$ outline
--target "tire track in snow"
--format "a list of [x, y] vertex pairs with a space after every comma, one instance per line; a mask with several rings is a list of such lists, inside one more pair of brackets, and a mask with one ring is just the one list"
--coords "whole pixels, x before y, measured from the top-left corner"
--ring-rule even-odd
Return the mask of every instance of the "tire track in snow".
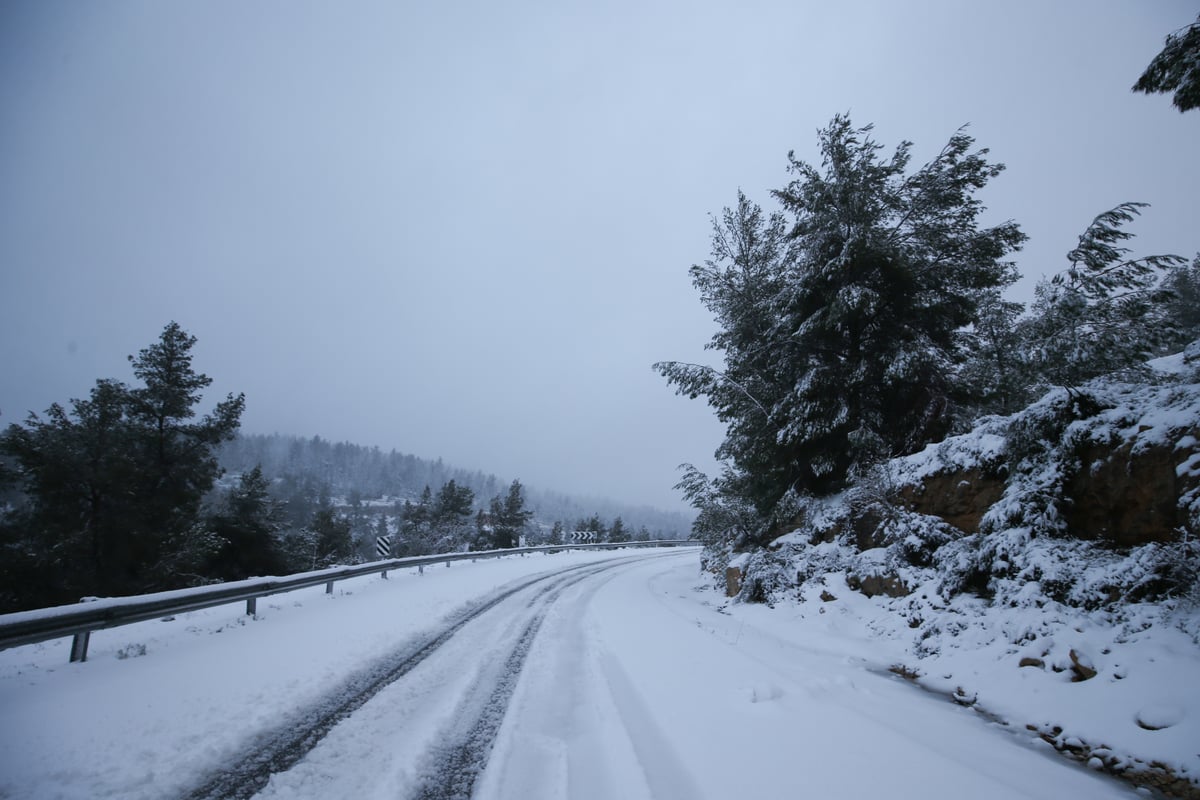
[[[523, 581], [500, 590], [483, 600], [467, 606], [452, 616], [442, 628], [406, 642], [391, 654], [346, 680], [342, 686], [317, 703], [295, 714], [274, 729], [259, 735], [252, 751], [184, 796], [184, 800], [247, 800], [266, 786], [272, 774], [285, 771], [303, 759], [338, 723], [347, 718], [386, 687], [401, 678], [435, 652], [461, 629], [515, 595], [539, 584], [544, 584], [528, 603], [530, 608], [541, 598], [589, 576], [639, 558], [635, 556], [603, 563], [578, 565]], [[518, 645], [528, 636], [525, 654], [540, 623], [539, 617], [536, 626], [523, 632]]]
[[[485, 767], [493, 744], [502, 722], [525, 660], [545, 616], [542, 610], [526, 625], [504, 663], [499, 677], [480, 708], [473, 713], [474, 721], [465, 732], [447, 743], [435, 747], [427, 756], [429, 766], [425, 775], [420, 781], [414, 796], [417, 800], [468, 800], [475, 783]], [[476, 705], [479, 697], [468, 699], [466, 706]]]
[[414, 800], [469, 800], [476, 781], [484, 770], [532, 645], [551, 606], [566, 589], [598, 574], [639, 559], [621, 559], [585, 573], [572, 576], [540, 591], [526, 606], [530, 609], [539, 606], [530, 620], [526, 622], [500, 668], [492, 671], [487, 680], [478, 684], [461, 705], [455, 717], [471, 721], [457, 724], [444, 742], [427, 752], [425, 774], [419, 779], [413, 796]]

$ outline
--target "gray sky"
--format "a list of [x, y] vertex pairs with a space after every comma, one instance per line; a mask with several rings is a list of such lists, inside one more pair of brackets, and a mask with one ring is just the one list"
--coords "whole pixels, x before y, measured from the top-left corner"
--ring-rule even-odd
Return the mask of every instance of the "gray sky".
[[915, 141], [914, 162], [927, 161], [962, 124], [1009, 169], [982, 194], [993, 222], [1014, 218], [1032, 238], [1019, 260], [1024, 300], [1037, 279], [1064, 266], [1063, 255], [1095, 214], [1128, 199], [1154, 204], [1132, 228], [1138, 253], [1200, 250], [1196, 189], [1200, 184], [1200, 112], [1180, 115], [1165, 97], [1128, 91], [1167, 33], [1196, 19], [1195, 3], [1164, 0], [953, 2], [408, 2], [78, 2], [6, 0], [0, 17], [0, 424], [87, 393], [100, 376], [132, 380], [125, 357], [152, 343], [172, 318], [198, 338], [194, 365], [214, 378], [214, 393], [246, 392], [243, 429], [345, 440], [432, 457], [546, 488], [676, 508], [679, 462], [709, 467], [723, 431], [703, 402], [678, 397], [649, 367], [654, 360], [702, 360], [714, 326], [688, 279], [687, 266], [708, 257], [709, 215], [735, 202], [739, 187], [763, 204], [787, 181], [786, 153], [816, 161], [816, 130], [846, 110], [890, 149], [902, 138]]

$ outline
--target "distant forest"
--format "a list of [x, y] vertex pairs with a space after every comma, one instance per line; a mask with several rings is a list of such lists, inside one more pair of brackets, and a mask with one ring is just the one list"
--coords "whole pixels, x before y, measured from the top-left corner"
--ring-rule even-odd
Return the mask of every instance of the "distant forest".
[[[416, 507], [427, 487], [434, 497], [451, 482], [472, 493], [472, 512], [488, 511], [490, 501], [509, 492], [512, 482], [478, 470], [468, 470], [408, 454], [344, 442], [335, 443], [317, 436], [310, 438], [282, 435], [241, 434], [220, 447], [216, 457], [226, 473], [217, 486], [231, 487], [238, 477], [258, 467], [271, 484], [270, 494], [284, 506], [288, 520], [302, 526], [324, 502], [355, 523], [357, 535], [372, 539], [380, 516], [387, 518], [394, 534], [406, 502]], [[529, 541], [546, 541], [558, 524], [565, 533], [596, 529], [596, 517], [607, 531], [618, 519], [623, 529], [652, 538], [688, 538], [691, 524], [691, 516], [644, 506], [629, 506], [605, 499], [581, 498], [522, 485], [524, 508], [531, 513], [525, 533]]]
[[684, 514], [582, 501], [550, 493], [528, 493], [523, 484], [398, 453], [320, 439], [237, 434], [246, 398], [232, 394], [201, 417], [196, 408], [211, 379], [191, 366], [196, 338], [171, 321], [156, 342], [129, 358], [136, 381], [99, 378], [88, 397], [57, 404], [0, 432], [0, 613], [74, 602], [90, 596], [123, 596], [257, 576], [280, 575], [376, 559], [379, 539], [389, 542], [392, 556], [513, 547], [522, 543], [566, 543], [582, 537], [599, 543], [688, 536], [690, 521]]

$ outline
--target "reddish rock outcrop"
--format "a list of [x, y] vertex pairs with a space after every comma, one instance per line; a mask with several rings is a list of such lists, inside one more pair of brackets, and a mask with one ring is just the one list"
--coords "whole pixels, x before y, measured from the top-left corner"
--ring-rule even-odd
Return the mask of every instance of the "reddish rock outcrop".
[[894, 598], [906, 596], [912, 592], [899, 577], [892, 575], [873, 575], [861, 577], [856, 575], [848, 575], [846, 579], [847, 584], [850, 588], [863, 594], [868, 597], [883, 595]]
[[900, 504], [906, 508], [921, 514], [938, 517], [967, 534], [977, 532], [984, 514], [1004, 494], [1005, 482], [1001, 476], [987, 473], [976, 467], [963, 470], [939, 473], [926, 477], [920, 484], [901, 486], [898, 498]]
[[1064, 493], [1071, 501], [1064, 516], [1071, 534], [1081, 539], [1104, 540], [1118, 546], [1135, 546], [1152, 542], [1176, 541], [1179, 529], [1188, 523], [1179, 509], [1179, 497], [1195, 485], [1196, 479], [1187, 474], [1179, 475], [1176, 468], [1190, 455], [1190, 451], [1159, 445], [1134, 449], [1132, 441], [1115, 449], [1097, 444], [1084, 447], [1080, 454], [1082, 468], [1068, 480]]
[[743, 575], [741, 567], [736, 566], [732, 566], [727, 568], [725, 572], [726, 588], [726, 597], [736, 597], [741, 592], [741, 584]]

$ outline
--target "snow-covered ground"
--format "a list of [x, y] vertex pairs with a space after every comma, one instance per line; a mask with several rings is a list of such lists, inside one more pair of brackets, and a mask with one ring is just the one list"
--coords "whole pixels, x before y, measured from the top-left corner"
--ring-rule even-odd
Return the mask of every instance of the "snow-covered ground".
[[[185, 797], [212, 775], [268, 744], [281, 728], [302, 727], [304, 713], [344, 689], [348, 676], [401, 656], [408, 644], [455, 625], [455, 631], [339, 723], [287, 770], [271, 777], [259, 796], [286, 798], [454, 796], [430, 783], [446, 772], [470, 776], [477, 798], [971, 797], [996, 798], [1129, 797], [1132, 789], [1060, 757], [1028, 731], [1003, 727], [886, 672], [904, 656], [902, 639], [871, 634], [869, 608], [852, 599], [777, 606], [725, 605], [700, 581], [697, 550], [563, 553], [468, 563], [348, 581], [331, 597], [319, 587], [259, 601], [259, 619], [247, 620], [237, 604], [93, 634], [88, 663], [68, 664], [69, 640], [0, 651], [0, 796], [15, 798]], [[1185, 750], [1200, 739], [1181, 722], [1160, 731]], [[460, 743], [467, 756], [491, 753], [477, 774], [454, 759]], [[996, 691], [1015, 699], [1038, 688], [1019, 680]], [[470, 619], [457, 612], [486, 597], [496, 603]], [[1140, 667], [1128, 669], [1123, 681], [1137, 682]]]
[[[998, 606], [964, 595], [948, 603], [935, 601], [935, 585], [918, 586], [909, 598], [866, 597], [847, 586], [843, 574], [831, 573], [803, 588], [801, 600], [778, 600], [773, 608], [751, 604], [729, 604], [726, 610], [736, 622], [795, 641], [821, 642], [832, 651], [857, 654], [875, 669], [905, 671], [918, 685], [996, 721], [1014, 738], [1051, 751], [1058, 749], [1095, 769], [1121, 771], [1140, 785], [1166, 785], [1172, 776], [1195, 783], [1200, 771], [1200, 652], [1195, 638], [1196, 612], [1173, 603], [1124, 606], [1118, 615], [1108, 610], [1085, 611], [1047, 602], [1040, 607]], [[940, 607], [933, 623], [913, 629], [908, 608], [928, 609]]]

